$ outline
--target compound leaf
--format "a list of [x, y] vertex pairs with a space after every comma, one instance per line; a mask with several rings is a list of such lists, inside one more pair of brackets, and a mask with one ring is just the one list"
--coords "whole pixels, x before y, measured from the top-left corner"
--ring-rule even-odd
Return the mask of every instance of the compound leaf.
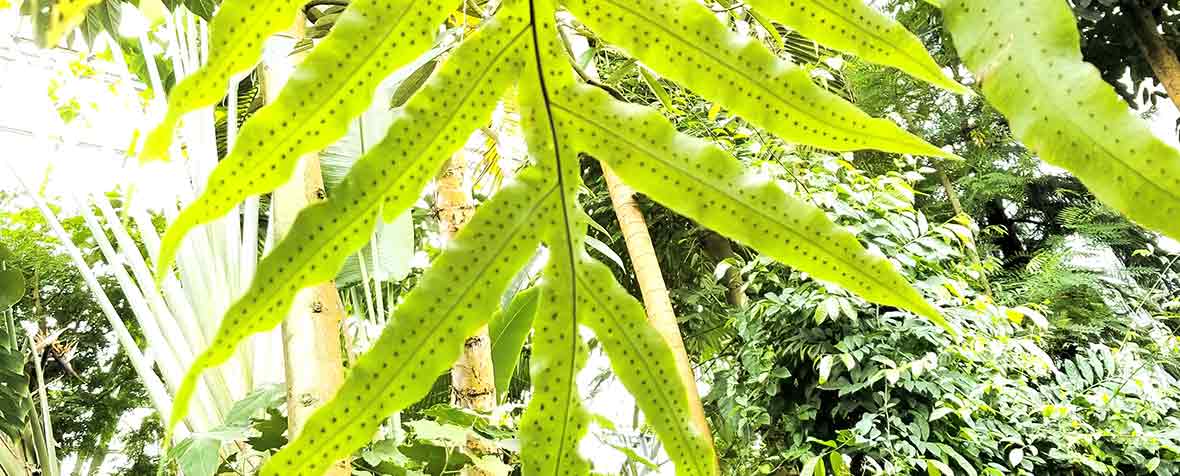
[[[309, 152], [318, 151], [345, 135], [350, 121], [369, 107], [375, 88], [392, 71], [429, 49], [438, 25], [448, 12], [442, 0], [357, 0], [350, 4], [329, 34], [297, 68], [275, 102], [259, 110], [243, 127], [233, 150], [211, 173], [205, 191], [184, 209], [168, 229], [162, 241], [156, 279], [168, 272], [183, 237], [194, 227], [218, 219], [247, 197], [274, 190], [289, 178], [299, 158]], [[231, 41], [249, 41], [236, 35]]]
[[578, 276], [580, 322], [595, 332], [609, 358], [615, 373], [636, 400], [645, 417], [645, 421], [654, 428], [671, 459], [676, 462], [677, 474], [692, 475], [711, 475], [715, 464], [712, 446], [686, 415], [690, 414], [686, 384], [695, 384], [681, 379], [670, 347], [657, 330], [648, 323], [644, 310], [640, 303], [618, 284], [608, 268], [584, 255], [579, 265]]
[[320, 474], [335, 461], [351, 454], [368, 443], [386, 417], [412, 404], [427, 394], [434, 382], [459, 356], [466, 338], [486, 323], [498, 304], [498, 296], [517, 272], [531, 257], [540, 241], [540, 229], [535, 223], [555, 204], [557, 187], [531, 168], [520, 176], [520, 180], [504, 188], [479, 208], [473, 218], [423, 276], [421, 281], [394, 312], [390, 323], [370, 350], [361, 357], [334, 398], [314, 413], [302, 433], [263, 466], [261, 475]]

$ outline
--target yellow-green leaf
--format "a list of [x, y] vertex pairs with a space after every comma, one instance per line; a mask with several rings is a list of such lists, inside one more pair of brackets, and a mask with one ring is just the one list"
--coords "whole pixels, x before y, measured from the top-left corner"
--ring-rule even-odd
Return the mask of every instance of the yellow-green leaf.
[[260, 473], [266, 476], [283, 476], [301, 474], [321, 474], [331, 464], [368, 444], [386, 417], [412, 404], [427, 394], [433, 383], [459, 356], [466, 338], [487, 322], [498, 305], [500, 293], [534, 253], [540, 241], [540, 229], [535, 223], [556, 205], [556, 186], [533, 170], [521, 174], [520, 181], [507, 186], [479, 208], [473, 218], [439, 257], [391, 317], [390, 322], [370, 351], [361, 357], [334, 398], [314, 413], [298, 437], [267, 461]]
[[687, 386], [696, 382], [685, 382], [680, 378], [671, 349], [658, 331], [647, 322], [646, 315], [640, 303], [618, 284], [608, 268], [584, 255], [579, 263], [578, 284], [580, 323], [590, 328], [602, 344], [619, 379], [635, 398], [646, 419], [656, 432], [672, 460], [676, 462], [677, 474], [706, 476], [714, 474], [715, 456], [712, 446], [695, 426], [692, 420], [684, 417], [689, 412]]
[[812, 83], [805, 71], [775, 56], [759, 41], [733, 33], [705, 6], [692, 0], [569, 0], [563, 3], [580, 20], [608, 41], [625, 49], [665, 77], [677, 82], [786, 140], [836, 151], [871, 149], [893, 152], [945, 157], [951, 155], [906, 132], [892, 122], [873, 118], [841, 98]]
[[49, 23], [45, 36], [44, 47], [54, 47], [61, 41], [64, 36], [78, 26], [86, 16], [87, 9], [103, 0], [56, 0], [50, 4]]
[[882, 257], [869, 253], [850, 232], [832, 222], [821, 210], [784, 192], [778, 185], [745, 169], [740, 162], [715, 145], [680, 133], [659, 113], [649, 108], [617, 102], [596, 88], [582, 87], [579, 94], [559, 96], [554, 108], [560, 120], [585, 131], [580, 140], [579, 149], [607, 163], [631, 186], [662, 204], [719, 232], [824, 281], [832, 282], [875, 302], [904, 308], [929, 319], [953, 334], [958, 332]]
[[1143, 225], [1180, 239], [1180, 152], [1158, 139], [1102, 78], [1096, 68], [1083, 61], [1075, 19], [1066, 0], [990, 0], [985, 2], [970, 0], [944, 0], [943, 17], [961, 57], [982, 84], [982, 90], [988, 101], [1007, 117], [1016, 136], [1045, 161], [1064, 168], [1079, 178], [1096, 197]]
[[196, 359], [177, 393], [171, 425], [183, 418], [200, 373], [227, 360], [241, 341], [251, 334], [273, 328], [283, 320], [295, 294], [302, 288], [332, 279], [347, 257], [368, 242], [382, 208], [387, 218], [395, 217], [410, 207], [444, 161], [462, 146], [471, 132], [489, 120], [497, 97], [513, 81], [522, 64], [516, 57], [529, 31], [522, 13], [503, 15], [472, 35], [410, 100], [394, 120], [385, 138], [359, 160], [331, 197], [302, 211], [285, 237], [261, 263], [249, 291], [228, 310], [210, 347]]
[[[443, 0], [356, 0], [350, 4], [331, 32], [297, 68], [275, 102], [259, 110], [243, 127], [233, 150], [211, 173], [205, 191], [183, 211], [170, 226], [162, 241], [157, 273], [158, 280], [167, 272], [184, 237], [194, 227], [218, 219], [247, 197], [271, 191], [288, 180], [300, 156], [321, 149], [344, 135], [351, 120], [369, 108], [376, 86], [391, 72], [430, 48], [437, 27], [448, 12]], [[235, 36], [238, 42], [252, 39]]]
[[537, 312], [534, 327], [533, 353], [530, 360], [531, 380], [534, 391], [520, 424], [520, 436], [522, 444], [522, 470], [528, 475], [589, 475], [590, 463], [577, 451], [591, 419], [579, 396], [576, 378], [578, 371], [584, 367], [587, 357], [586, 347], [580, 337], [573, 283], [574, 276], [562, 247], [557, 247], [551, 255], [542, 281], [542, 299]]
[[208, 58], [202, 66], [175, 86], [170, 92], [168, 99], [168, 110], [163, 120], [148, 136], [140, 156], [141, 160], [156, 160], [166, 158], [177, 126], [182, 116], [195, 110], [215, 104], [225, 96], [229, 80], [235, 75], [247, 70], [259, 61], [266, 39], [276, 33], [292, 27], [299, 9], [305, 2], [301, 0], [227, 0], [221, 4], [210, 25], [211, 39]]
[[968, 89], [947, 76], [926, 50], [921, 41], [894, 20], [859, 0], [749, 0], [750, 6], [774, 20], [793, 29], [827, 47], [855, 55], [869, 62], [895, 67], [917, 78], [939, 87], [961, 94], [968, 93]]

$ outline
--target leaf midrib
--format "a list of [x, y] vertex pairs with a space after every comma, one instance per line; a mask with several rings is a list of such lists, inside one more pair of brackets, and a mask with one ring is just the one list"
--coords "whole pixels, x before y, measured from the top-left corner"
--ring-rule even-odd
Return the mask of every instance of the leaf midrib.
[[[555, 469], [560, 470], [562, 461], [565, 455], [566, 436], [569, 430], [571, 403], [576, 385], [576, 359], [579, 339], [577, 312], [577, 271], [573, 237], [570, 230], [572, 223], [569, 214], [569, 207], [561, 156], [561, 147], [556, 125], [553, 120], [553, 102], [549, 95], [544, 69], [542, 65], [541, 42], [539, 41], [536, 15], [535, 0], [528, 0], [530, 26], [533, 42], [533, 51], [539, 90], [545, 110], [548, 127], [552, 141], [555, 170], [561, 205], [562, 229], [565, 239], [570, 269], [570, 312], [572, 327], [570, 356], [575, 362], [569, 366], [569, 371], [567, 376], [566, 397], [563, 402], [559, 445], [561, 449], [557, 455]], [[542, 12], [551, 15], [555, 12]]]

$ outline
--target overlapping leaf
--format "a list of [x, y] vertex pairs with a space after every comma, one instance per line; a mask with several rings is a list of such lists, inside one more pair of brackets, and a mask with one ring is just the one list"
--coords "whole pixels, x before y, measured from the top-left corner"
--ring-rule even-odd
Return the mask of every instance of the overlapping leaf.
[[[218, 219], [247, 197], [273, 190], [289, 178], [299, 158], [306, 153], [318, 151], [344, 135], [351, 120], [369, 107], [375, 88], [391, 72], [429, 49], [439, 24], [448, 12], [444, 0], [358, 0], [352, 2], [330, 33], [298, 67], [276, 101], [260, 110], [245, 124], [231, 153], [211, 173], [205, 192], [185, 208], [168, 229], [162, 241], [157, 273], [158, 280], [168, 271], [184, 236], [194, 227]], [[250, 41], [249, 38], [233, 37], [229, 41]]]
[[459, 356], [466, 338], [486, 322], [497, 306], [499, 295], [516, 273], [533, 254], [540, 241], [540, 229], [535, 222], [557, 203], [557, 187], [547, 178], [532, 170], [523, 174], [518, 182], [509, 185], [480, 207], [474, 216], [393, 314], [391, 321], [371, 350], [361, 357], [334, 398], [314, 413], [299, 436], [267, 462], [260, 474], [277, 476], [320, 474], [335, 461], [351, 454], [368, 443], [384, 418], [424, 397], [438, 375], [445, 371]]
[[829, 48], [856, 55], [865, 60], [875, 63], [895, 67], [921, 80], [956, 93], [965, 93], [970, 91], [946, 75], [926, 50], [921, 41], [894, 20], [865, 4], [863, 0], [794, 0], [788, 3], [780, 0], [749, 0], [750, 7], [772, 19], [789, 27]]
[[388, 218], [396, 216], [411, 206], [440, 166], [464, 143], [470, 132], [489, 120], [497, 97], [515, 77], [521, 66], [516, 50], [522, 48], [528, 29], [523, 15], [506, 13], [469, 38], [434, 77], [409, 102], [394, 121], [385, 138], [356, 163], [347, 177], [328, 199], [301, 212], [287, 235], [261, 263], [249, 290], [229, 309], [213, 342], [196, 360], [178, 391], [171, 422], [175, 423], [186, 414], [188, 401], [200, 375], [204, 370], [227, 360], [241, 341], [251, 334], [272, 328], [282, 321], [299, 289], [332, 279], [347, 257], [368, 242], [382, 208]]
[[966, 0], [943, 0], [944, 19], [962, 59], [982, 83], [983, 95], [1008, 118], [1017, 137], [1048, 162], [1066, 168], [1083, 182], [1095, 196], [1141, 224], [1180, 239], [1180, 152], [1159, 140], [1100, 76], [1096, 68], [1083, 62], [1075, 20], [1065, 0], [993, 0], [985, 2]]
[[759, 42], [732, 32], [703, 5], [691, 0], [567, 0], [565, 4], [577, 17], [605, 39], [625, 49], [664, 76], [681, 84], [701, 95], [724, 105], [744, 118], [786, 140], [836, 151], [868, 149], [944, 157], [949, 154], [908, 133], [887, 120], [873, 118], [849, 103], [811, 82], [805, 71], [775, 56]]
[[931, 305], [927, 303], [885, 259], [868, 253], [852, 234], [835, 224], [818, 208], [788, 195], [779, 186], [744, 169], [741, 163], [713, 144], [678, 133], [665, 118], [653, 109], [617, 102], [598, 89], [583, 87], [578, 94], [561, 97], [554, 105], [558, 117], [586, 133], [578, 136], [582, 150], [606, 162], [632, 187], [674, 210], [784, 263], [807, 272], [817, 278], [837, 284], [875, 302], [904, 308], [930, 319], [952, 333], [956, 332]]
[[578, 452], [578, 447], [589, 426], [590, 414], [585, 408], [578, 393], [576, 378], [578, 372], [585, 366], [587, 350], [580, 336], [577, 315], [577, 307], [572, 287], [573, 273], [569, 266], [565, 251], [557, 251], [552, 254], [543, 279], [541, 302], [534, 324], [535, 334], [530, 367], [533, 392], [520, 425], [523, 458], [522, 469], [528, 475], [589, 475], [590, 462]]
[[688, 406], [688, 392], [678, 373], [672, 352], [662, 336], [647, 322], [644, 310], [638, 301], [617, 283], [608, 268], [584, 255], [579, 263], [578, 280], [580, 322], [594, 331], [610, 359], [612, 367], [624, 385], [635, 398], [648, 423], [654, 427], [671, 459], [677, 462], [677, 474], [705, 476], [715, 474], [712, 446], [683, 412]]
[[235, 75], [247, 70], [259, 61], [266, 39], [276, 33], [291, 27], [298, 11], [304, 2], [300, 0], [268, 0], [249, 2], [227, 2], [218, 10], [211, 23], [211, 43], [206, 63], [174, 87], [168, 96], [168, 111], [160, 124], [149, 134], [141, 153], [141, 160], [166, 159], [176, 127], [184, 114], [215, 104], [224, 96], [229, 80]]
[[[536, 318], [532, 377], [534, 396], [522, 419], [521, 435], [526, 475], [589, 474], [589, 464], [577, 450], [586, 432], [589, 418], [578, 396], [575, 378], [584, 361], [583, 344], [578, 336], [580, 325], [588, 325], [611, 349], [612, 357], [625, 359], [614, 364], [629, 375], [620, 377], [637, 396], [649, 422], [665, 440], [679, 475], [715, 475], [716, 466], [712, 448], [692, 429], [685, 385], [679, 378], [668, 344], [647, 324], [642, 312], [607, 319], [601, 312], [616, 312], [617, 286], [611, 277], [584, 270], [591, 264], [583, 249], [588, 219], [575, 200], [581, 183], [578, 153], [582, 142], [574, 138], [585, 131], [558, 117], [555, 107], [577, 91], [554, 24], [549, 2], [533, 0], [535, 57], [520, 86], [522, 125], [532, 156], [559, 179], [563, 193], [561, 207], [546, 219], [551, 231], [544, 239], [551, 252], [550, 263], [545, 271], [542, 306]], [[660, 372], [632, 360], [641, 356], [648, 359], [648, 364], [671, 364], [663, 369], [668, 377], [653, 381], [648, 375]], [[593, 297], [579, 283], [580, 279], [592, 285]], [[624, 333], [633, 333], [631, 339], [616, 339]], [[611, 306], [609, 310], [594, 307], [593, 303]]]
[[491, 319], [489, 325], [489, 333], [496, 391], [502, 402], [506, 396], [527, 337], [533, 325], [539, 298], [540, 288], [532, 288], [517, 295], [508, 307], [495, 314]]

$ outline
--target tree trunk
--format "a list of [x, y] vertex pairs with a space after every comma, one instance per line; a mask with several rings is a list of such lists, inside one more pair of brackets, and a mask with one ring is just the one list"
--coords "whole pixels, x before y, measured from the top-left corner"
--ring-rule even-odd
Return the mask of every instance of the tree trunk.
[[[344, 380], [340, 325], [343, 317], [343, 306], [334, 283], [330, 281], [301, 291], [294, 298], [291, 310], [282, 326], [284, 365], [288, 397], [288, 438], [294, 439], [315, 410], [332, 398]], [[278, 188], [272, 195], [272, 215], [276, 238], [281, 238], [290, 228], [299, 212], [310, 204], [323, 200], [326, 196], [318, 155], [310, 154], [301, 159], [291, 180]], [[265, 86], [269, 102], [273, 101], [297, 65], [307, 53], [291, 56], [288, 65], [266, 65]], [[350, 476], [351, 469], [346, 458], [332, 466], [325, 474], [332, 476]], [[303, 36], [303, 19], [301, 15], [288, 35], [296, 41]]]
[[708, 443], [712, 445], [711, 431], [706, 419], [689, 358], [684, 346], [677, 318], [674, 312], [644, 217], [634, 199], [635, 191], [622, 182], [606, 164], [600, 162], [611, 200], [635, 273], [649, 320], [672, 349], [678, 371], [688, 393], [688, 401], [693, 421]]
[[[496, 406], [496, 392], [488, 326], [484, 325], [474, 334], [466, 339], [463, 352], [451, 369], [451, 401], [458, 406], [488, 413]], [[435, 206], [439, 222], [439, 229], [444, 243], [451, 241], [474, 214], [474, 206], [470, 189], [465, 182], [467, 161], [466, 150], [462, 150], [449, 161], [437, 178], [437, 190]]]
[[1180, 60], [1159, 32], [1158, 25], [1152, 12], [1157, 2], [1149, 2], [1148, 6], [1143, 5], [1141, 0], [1131, 0], [1124, 3], [1128, 9], [1128, 14], [1133, 32], [1139, 46], [1152, 69], [1158, 81], [1164, 88], [1175, 105], [1180, 109]]
[[[727, 288], [727, 304], [740, 308], [744, 308], [748, 302], [748, 298], [745, 292], [745, 283], [741, 275], [741, 271], [737, 267], [731, 266], [726, 269], [724, 277], [724, 282]], [[706, 253], [712, 258], [720, 262], [737, 256], [729, 239], [711, 230], [706, 230], [702, 239]]]

